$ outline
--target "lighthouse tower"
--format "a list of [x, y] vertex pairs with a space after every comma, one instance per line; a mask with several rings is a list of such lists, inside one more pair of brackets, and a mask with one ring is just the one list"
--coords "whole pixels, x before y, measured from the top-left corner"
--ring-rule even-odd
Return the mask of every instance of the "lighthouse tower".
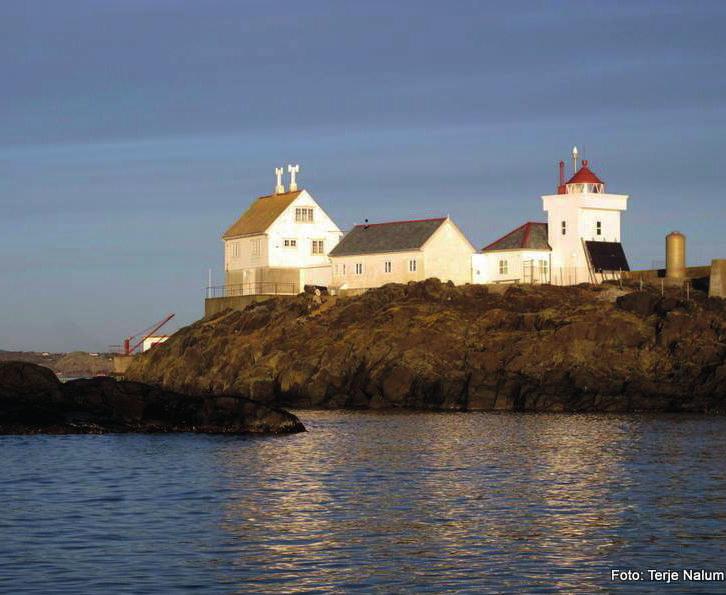
[[629, 269], [621, 243], [620, 216], [627, 208], [628, 195], [607, 193], [605, 184], [590, 168], [586, 159], [578, 169], [578, 155], [576, 147], [573, 151], [574, 174], [568, 181], [564, 179], [564, 162], [560, 162], [560, 176], [557, 194], [542, 196], [544, 210], [548, 216], [548, 242], [551, 249], [551, 283], [559, 285], [571, 285], [585, 282], [596, 283], [609, 278], [617, 278], [620, 271]]

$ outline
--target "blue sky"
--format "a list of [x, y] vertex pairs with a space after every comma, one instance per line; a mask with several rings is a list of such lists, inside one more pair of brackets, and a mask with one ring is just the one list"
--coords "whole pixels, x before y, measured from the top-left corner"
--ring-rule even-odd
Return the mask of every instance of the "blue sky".
[[663, 236], [674, 228], [687, 233], [689, 265], [726, 257], [723, 157], [726, 134], [726, 2], [472, 2], [307, 0], [303, 2], [126, 0], [2, 1], [0, 11], [0, 349], [101, 350], [173, 311], [182, 325], [201, 317], [208, 268], [222, 281], [221, 233], [254, 197], [273, 190], [275, 165], [301, 163], [300, 181], [345, 230], [356, 222], [450, 214], [477, 246], [488, 243], [526, 220], [544, 220], [539, 196], [555, 189], [558, 163], [576, 143], [611, 190], [632, 195], [623, 223], [623, 241], [632, 266], [643, 267], [663, 259]]

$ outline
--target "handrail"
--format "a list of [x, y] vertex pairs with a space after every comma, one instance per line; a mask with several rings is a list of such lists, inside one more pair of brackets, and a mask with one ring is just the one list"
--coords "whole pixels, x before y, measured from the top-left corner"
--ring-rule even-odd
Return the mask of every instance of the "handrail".
[[260, 282], [256, 283], [251, 283], [233, 284], [218, 286], [214, 286], [205, 288], [207, 298], [212, 298], [233, 297], [251, 295], [294, 295], [297, 293], [295, 283], [291, 282]]

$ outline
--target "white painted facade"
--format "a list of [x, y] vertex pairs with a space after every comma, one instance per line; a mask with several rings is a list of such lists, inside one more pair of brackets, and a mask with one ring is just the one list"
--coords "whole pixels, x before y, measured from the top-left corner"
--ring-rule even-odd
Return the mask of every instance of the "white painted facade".
[[341, 256], [331, 256], [333, 271], [333, 281], [332, 286], [341, 289], [366, 289], [379, 287], [388, 283], [406, 283], [434, 277], [444, 282], [451, 281], [458, 285], [471, 282], [471, 258], [475, 252], [475, 248], [457, 226], [448, 217], [418, 250], [383, 252]]
[[154, 346], [163, 343], [167, 341], [170, 335], [162, 335], [160, 336], [151, 336], [147, 337], [143, 340], [142, 347], [142, 352], [146, 352]]
[[[498, 244], [508, 236], [502, 238], [472, 258], [472, 282], [477, 283], [550, 283], [560, 285], [568, 285], [601, 281], [604, 273], [596, 273], [589, 261], [585, 245], [586, 241], [621, 242], [621, 213], [627, 209], [628, 195], [605, 193], [605, 185], [588, 167], [588, 161], [582, 161], [582, 168], [573, 175], [569, 182], [564, 183], [564, 162], [560, 163], [560, 183], [557, 194], [541, 196], [543, 209], [547, 214], [547, 243], [550, 249], [545, 249], [543, 238], [539, 238], [535, 245], [521, 246], [511, 248], [504, 242], [501, 250], [497, 250]], [[609, 278], [618, 274], [614, 271], [607, 273]], [[507, 235], [532, 224], [528, 223]], [[576, 160], [577, 152], [575, 148], [572, 155]]]
[[520, 283], [550, 283], [551, 255], [551, 250], [538, 250], [514, 249], [508, 250], [483, 252], [472, 255], [472, 282], [479, 284]]
[[[551, 283], [559, 285], [570, 285], [592, 281], [589, 269], [583, 241], [598, 241], [621, 242], [620, 214], [627, 209], [628, 195], [610, 194], [602, 192], [581, 191], [569, 188], [573, 184], [569, 184], [567, 193], [542, 196], [543, 206], [548, 215], [548, 242], [552, 249], [551, 274]], [[579, 184], [576, 186], [591, 186]]]
[[224, 239], [226, 285], [249, 285], [249, 293], [259, 293], [259, 285], [276, 283], [281, 288], [296, 285], [294, 292], [303, 290], [304, 284], [331, 285], [331, 269], [328, 254], [341, 238], [342, 233], [335, 223], [306, 190], [302, 190], [298, 196], [274, 221], [263, 233]]

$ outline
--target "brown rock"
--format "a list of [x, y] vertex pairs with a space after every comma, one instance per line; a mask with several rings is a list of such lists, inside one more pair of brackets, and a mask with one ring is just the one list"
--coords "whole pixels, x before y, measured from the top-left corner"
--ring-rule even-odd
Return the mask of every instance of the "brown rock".
[[726, 407], [726, 396], [714, 371], [726, 363], [726, 307], [694, 290], [686, 303], [675, 289], [637, 291], [618, 296], [615, 302], [601, 297], [610, 290], [586, 285], [575, 287], [530, 286], [510, 287], [454, 286], [433, 280], [403, 285], [390, 284], [357, 297], [336, 298], [319, 309], [310, 294], [269, 300], [241, 312], [230, 312], [201, 321], [177, 333], [160, 349], [136, 358], [127, 377], [184, 393], [224, 392], [297, 407], [349, 407], [561, 411], [701, 410], [722, 412]]

